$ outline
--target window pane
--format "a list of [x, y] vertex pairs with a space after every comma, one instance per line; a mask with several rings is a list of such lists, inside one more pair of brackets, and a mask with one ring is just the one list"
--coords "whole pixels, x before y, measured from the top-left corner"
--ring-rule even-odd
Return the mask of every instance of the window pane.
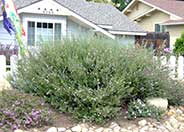
[[47, 28], [47, 23], [43, 23], [43, 28]]
[[48, 28], [53, 28], [53, 24], [51, 23], [49, 23], [48, 26]]
[[28, 22], [28, 45], [32, 46], [35, 45], [35, 22]]
[[44, 43], [45, 42], [52, 42], [53, 40], [53, 24], [51, 23], [37, 23], [37, 43], [40, 44]]
[[57, 23], [55, 25], [55, 29], [54, 40], [56, 41], [60, 41], [61, 39], [61, 24]]
[[38, 28], [41, 28], [41, 26], [42, 28], [41, 23], [38, 22], [37, 25]]
[[155, 24], [155, 32], [160, 32], [161, 31], [160, 26], [159, 24]]

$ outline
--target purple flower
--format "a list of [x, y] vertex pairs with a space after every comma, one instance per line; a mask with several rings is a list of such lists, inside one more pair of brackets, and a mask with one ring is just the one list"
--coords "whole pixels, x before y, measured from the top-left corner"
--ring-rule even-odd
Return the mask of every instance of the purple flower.
[[1, 127], [5, 124], [2, 123], [0, 123], [0, 127]]
[[41, 111], [40, 111], [33, 109], [31, 115], [33, 119], [34, 121], [35, 119], [35, 121], [39, 119], [41, 114]]
[[15, 124], [13, 127], [13, 130], [17, 130], [18, 128], [17, 124], [16, 126]]
[[167, 53], [171, 53], [173, 51], [169, 48], [164, 48], [164, 52]]
[[8, 116], [14, 116], [14, 113], [10, 111], [3, 111], [3, 115], [4, 114]]

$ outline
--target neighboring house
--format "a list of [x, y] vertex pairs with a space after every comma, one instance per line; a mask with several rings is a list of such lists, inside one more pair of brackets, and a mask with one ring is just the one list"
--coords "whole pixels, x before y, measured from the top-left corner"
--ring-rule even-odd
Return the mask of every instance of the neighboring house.
[[180, 37], [181, 34], [184, 30], [184, 1], [180, 0], [132, 0], [132, 2], [124, 9], [123, 13], [130, 19], [134, 21], [141, 26], [144, 30], [154, 32], [169, 32], [170, 34], [170, 40], [171, 48], [173, 48], [174, 43], [175, 45], [176, 38]]
[[[87, 2], [84, 0], [15, 0], [15, 4], [17, 8], [20, 15], [21, 20], [26, 33], [26, 37], [24, 38], [28, 46], [36, 46], [40, 44], [40, 42], [47, 41], [59, 41], [63, 39], [61, 38], [67, 37], [78, 36], [86, 34], [90, 31], [94, 32], [97, 34], [101, 34], [108, 37], [113, 39], [117, 38], [125, 44], [129, 43], [134, 44], [135, 36], [143, 36], [147, 34], [136, 24], [130, 20], [124, 15], [114, 7], [112, 5], [96, 3], [91, 2]], [[2, 20], [2, 15], [0, 20], [0, 43], [16, 43], [15, 36], [11, 36], [7, 33], [3, 27]]]

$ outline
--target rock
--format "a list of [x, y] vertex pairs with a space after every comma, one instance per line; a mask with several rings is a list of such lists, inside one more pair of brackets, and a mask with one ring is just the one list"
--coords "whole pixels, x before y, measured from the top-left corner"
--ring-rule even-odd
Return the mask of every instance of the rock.
[[113, 128], [113, 132], [120, 132], [120, 129], [122, 129], [118, 126], [117, 126]]
[[172, 127], [176, 129], [179, 127], [179, 123], [173, 116], [171, 117], [170, 117], [169, 121]]
[[176, 112], [177, 115], [182, 115], [184, 113], [179, 109], [177, 109]]
[[128, 132], [128, 130], [124, 128], [121, 128], [120, 131], [123, 132]]
[[95, 132], [103, 132], [104, 128], [103, 127], [101, 127], [97, 129], [96, 128]]
[[139, 126], [145, 126], [147, 123], [147, 121], [143, 119], [144, 120], [142, 120], [138, 122]]
[[87, 123], [83, 123], [79, 125], [83, 128], [89, 128], [89, 125]]
[[113, 132], [113, 130], [109, 128], [106, 128], [102, 131], [105, 132]]
[[72, 128], [70, 129], [74, 132], [81, 132], [82, 129], [80, 125], [78, 125]]
[[47, 132], [58, 132], [57, 128], [56, 127], [52, 127], [48, 129]]
[[112, 122], [110, 126], [108, 127], [112, 129], [115, 127], [120, 126], [117, 124], [118, 123]]
[[22, 130], [18, 129], [13, 132], [25, 132]]
[[95, 127], [91, 127], [90, 126], [89, 131], [94, 131], [94, 129], [97, 129]]
[[82, 127], [82, 132], [88, 132], [88, 129], [84, 127], [83, 129]]
[[[33, 132], [41, 132], [37, 129], [33, 129]], [[25, 132], [25, 131], [24, 130], [24, 132]]]
[[177, 116], [176, 118], [179, 122], [183, 122], [184, 124], [184, 117], [181, 116]]
[[139, 132], [146, 132], [148, 130], [148, 126], [145, 126], [141, 128]]
[[58, 132], [65, 132], [66, 130], [66, 128], [62, 127], [60, 128], [58, 128]]
[[158, 108], [165, 110], [167, 110], [168, 106], [168, 100], [167, 99], [159, 98], [149, 98], [151, 99], [147, 99], [147, 104], [155, 106]]

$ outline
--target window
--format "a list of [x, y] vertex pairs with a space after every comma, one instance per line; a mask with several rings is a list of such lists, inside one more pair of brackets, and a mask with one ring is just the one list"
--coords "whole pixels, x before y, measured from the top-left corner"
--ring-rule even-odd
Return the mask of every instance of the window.
[[34, 45], [35, 41], [35, 22], [28, 22], [28, 45]]
[[29, 21], [28, 24], [28, 44], [29, 46], [33, 46], [38, 45], [43, 43], [41, 42], [50, 42], [59, 41], [61, 40], [61, 36], [62, 34], [61, 35], [62, 28], [60, 27], [62, 27], [61, 23], [50, 23], [42, 22], [44, 23], [40, 22], [33, 22]]
[[155, 25], [155, 32], [165, 32], [165, 26], [164, 25], [156, 24]]

